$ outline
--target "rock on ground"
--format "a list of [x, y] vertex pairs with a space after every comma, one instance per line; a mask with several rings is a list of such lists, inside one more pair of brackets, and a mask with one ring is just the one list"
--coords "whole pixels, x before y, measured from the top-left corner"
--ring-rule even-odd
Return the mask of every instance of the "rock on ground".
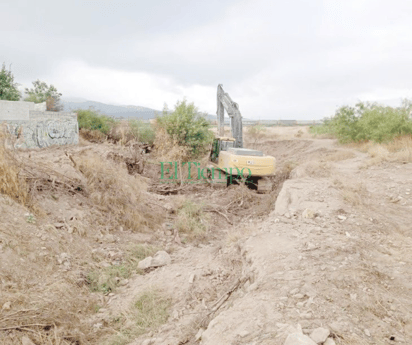
[[330, 333], [329, 329], [328, 329], [320, 327], [312, 331], [312, 332], [310, 335], [310, 337], [315, 343], [320, 344], [324, 343], [330, 334]]
[[171, 259], [169, 254], [167, 252], [163, 251], [160, 251], [156, 253], [152, 260], [152, 264], [151, 262], [152, 267], [158, 267], [167, 265], [171, 263]]
[[28, 337], [24, 336], [22, 338], [22, 345], [35, 345]]
[[307, 336], [299, 333], [291, 333], [293, 334], [289, 334], [284, 344], [285, 345], [317, 345], [314, 341]]
[[154, 257], [148, 257], [138, 263], [138, 268], [139, 268], [144, 270], [145, 269], [164, 266], [170, 264], [171, 260], [170, 255], [166, 252], [164, 251], [160, 251], [156, 253]]
[[328, 338], [324, 343], [323, 345], [336, 345], [335, 341], [331, 338]]

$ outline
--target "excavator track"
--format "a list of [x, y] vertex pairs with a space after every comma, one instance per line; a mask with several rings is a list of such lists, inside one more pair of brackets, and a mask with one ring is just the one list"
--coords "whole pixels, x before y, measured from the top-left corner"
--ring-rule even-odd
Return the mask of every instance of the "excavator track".
[[272, 188], [272, 182], [269, 178], [265, 177], [261, 177], [257, 182], [257, 190], [259, 194], [267, 194], [271, 192]]
[[224, 172], [217, 168], [212, 166], [208, 166], [208, 174], [207, 172], [208, 181], [213, 188], [226, 188], [227, 186], [227, 176]]

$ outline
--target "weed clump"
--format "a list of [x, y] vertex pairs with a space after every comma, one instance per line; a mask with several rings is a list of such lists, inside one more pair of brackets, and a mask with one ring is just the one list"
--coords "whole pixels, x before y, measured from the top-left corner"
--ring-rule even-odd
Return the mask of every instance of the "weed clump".
[[104, 294], [107, 294], [115, 291], [122, 279], [128, 279], [134, 273], [144, 274], [138, 267], [139, 261], [149, 256], [153, 256], [158, 250], [156, 247], [148, 245], [137, 244], [129, 248], [124, 259], [120, 265], [113, 265], [89, 272], [87, 276], [87, 282], [91, 291], [94, 292], [100, 292]]
[[170, 315], [171, 299], [163, 294], [160, 290], [154, 289], [150, 289], [145, 291], [136, 299], [128, 312], [117, 318], [120, 323], [117, 335], [110, 338], [108, 344], [114, 345], [122, 345], [130, 343], [131, 340], [150, 331], [153, 331], [157, 329], [167, 321]]
[[195, 203], [189, 200], [185, 200], [182, 205], [178, 210], [176, 223], [176, 227], [178, 231], [185, 234], [190, 239], [202, 239], [205, 235], [209, 227], [209, 215], [205, 214], [203, 210], [203, 206]]
[[141, 331], [145, 331], [150, 328], [150, 329], [154, 329], [166, 322], [169, 316], [170, 300], [161, 295], [160, 291], [153, 290], [144, 292], [142, 295], [141, 294], [134, 304], [136, 314], [136, 324]]

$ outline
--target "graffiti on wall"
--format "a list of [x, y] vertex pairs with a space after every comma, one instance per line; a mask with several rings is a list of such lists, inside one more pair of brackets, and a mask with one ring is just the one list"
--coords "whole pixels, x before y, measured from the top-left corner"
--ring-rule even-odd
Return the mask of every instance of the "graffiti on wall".
[[58, 119], [50, 119], [35, 121], [8, 121], [6, 125], [9, 133], [13, 136], [13, 146], [16, 148], [33, 148], [37, 147], [42, 148], [54, 145], [63, 145], [78, 144], [79, 138], [78, 121], [74, 118], [62, 118]]

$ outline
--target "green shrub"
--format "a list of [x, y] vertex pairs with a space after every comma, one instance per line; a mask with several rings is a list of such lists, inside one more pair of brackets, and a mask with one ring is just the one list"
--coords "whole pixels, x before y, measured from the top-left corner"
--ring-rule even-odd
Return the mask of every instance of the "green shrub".
[[412, 121], [410, 117], [411, 106], [408, 101], [404, 101], [402, 106], [396, 108], [370, 103], [359, 103], [354, 107], [345, 106], [338, 109], [334, 117], [330, 119], [325, 119], [323, 125], [312, 127], [311, 132], [315, 134], [332, 134], [342, 143], [367, 141], [371, 141], [379, 143], [391, 141], [396, 137], [409, 134], [412, 134]]
[[147, 144], [153, 144], [153, 143], [155, 139], [155, 132], [150, 123], [146, 123], [140, 120], [130, 119], [129, 122], [129, 129], [132, 136], [138, 141]]
[[3, 62], [0, 72], [0, 100], [19, 101], [19, 100], [21, 96], [20, 92], [18, 89], [19, 84], [15, 83], [14, 80], [14, 76], [11, 71], [12, 70], [7, 70], [5, 65]]
[[110, 132], [111, 128], [116, 124], [116, 120], [105, 115], [100, 114], [96, 111], [92, 109], [84, 110], [80, 109], [75, 111], [77, 115], [79, 125], [79, 129], [85, 129], [93, 131], [93, 130], [97, 130], [106, 135]]
[[203, 114], [200, 113], [193, 103], [188, 103], [184, 100], [177, 103], [173, 112], [169, 113], [166, 107], [161, 116], [157, 118], [157, 126], [165, 130], [170, 137], [179, 145], [188, 148], [192, 157], [196, 157], [205, 154], [209, 148], [214, 136], [210, 129], [210, 123]]

